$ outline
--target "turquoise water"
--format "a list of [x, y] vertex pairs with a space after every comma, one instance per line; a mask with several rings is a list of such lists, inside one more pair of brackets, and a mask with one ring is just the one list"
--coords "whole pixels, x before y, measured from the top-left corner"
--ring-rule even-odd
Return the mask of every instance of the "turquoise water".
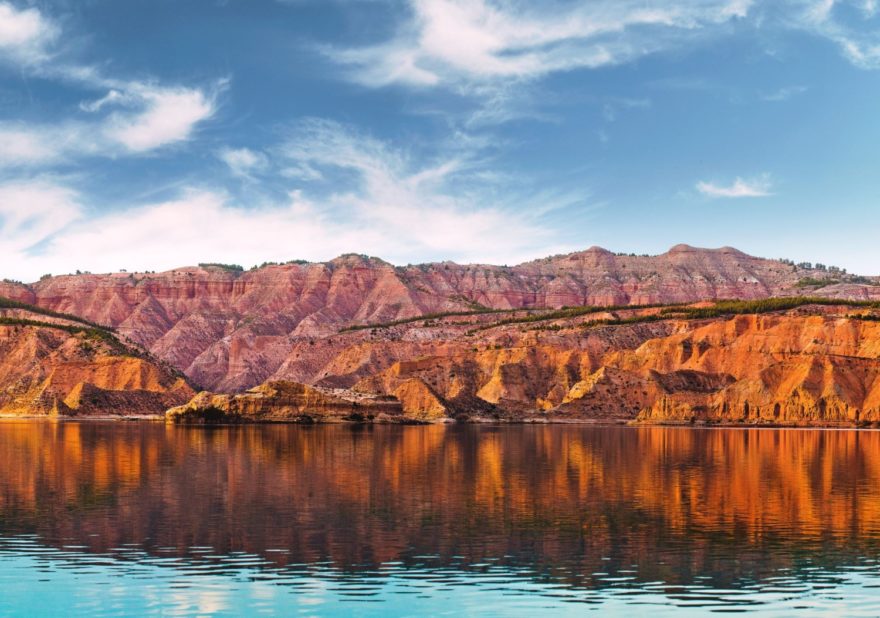
[[242, 554], [200, 566], [189, 561], [122, 550], [102, 556], [45, 548], [30, 536], [5, 540], [0, 551], [0, 585], [4, 591], [0, 606], [1, 615], [52, 616], [74, 615], [93, 616], [163, 615], [168, 616], [319, 615], [376, 616], [475, 615], [578, 615], [595, 610], [604, 615], [702, 615], [709, 612], [759, 610], [762, 615], [788, 615], [810, 609], [821, 615], [880, 616], [880, 593], [876, 562], [833, 572], [814, 567], [798, 574], [784, 573], [760, 583], [732, 589], [718, 589], [695, 582], [686, 587], [670, 586], [662, 582], [638, 582], [632, 577], [607, 577], [607, 587], [597, 591], [581, 590], [544, 580], [527, 570], [487, 565], [477, 568], [433, 567], [414, 568], [392, 563], [366, 573], [339, 572], [330, 565], [312, 564], [281, 571], [273, 570], [259, 556]]
[[1, 423], [0, 442], [0, 616], [253, 615], [583, 615], [697, 615], [732, 611], [784, 616], [810, 611], [818, 615], [880, 616], [880, 432], [564, 427], [253, 427], [198, 429], [122, 423]]

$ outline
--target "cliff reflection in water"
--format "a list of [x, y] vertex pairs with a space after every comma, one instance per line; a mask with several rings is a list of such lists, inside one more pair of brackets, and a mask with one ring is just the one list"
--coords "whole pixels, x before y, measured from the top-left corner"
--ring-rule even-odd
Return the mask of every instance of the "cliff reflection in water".
[[36, 533], [47, 546], [84, 545], [89, 552], [110, 552], [127, 545], [189, 557], [195, 548], [210, 547], [217, 556], [239, 551], [259, 555], [274, 566], [328, 562], [343, 570], [371, 571], [386, 562], [476, 568], [487, 561], [524, 568], [533, 575], [577, 587], [600, 587], [602, 578], [624, 571], [640, 581], [685, 585], [700, 577], [724, 588], [810, 565], [834, 568], [880, 557], [880, 433], [848, 431], [550, 427], [299, 427], [277, 426], [192, 429], [149, 424], [3, 423], [0, 432], [0, 537]]

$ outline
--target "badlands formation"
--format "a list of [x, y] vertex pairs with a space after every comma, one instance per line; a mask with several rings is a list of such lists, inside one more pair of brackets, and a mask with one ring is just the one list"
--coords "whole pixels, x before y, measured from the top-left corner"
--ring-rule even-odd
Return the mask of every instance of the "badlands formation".
[[9, 281], [0, 288], [0, 375], [0, 414], [160, 415], [173, 422], [334, 421], [415, 422], [450, 421], [713, 423], [861, 426], [880, 422], [880, 280], [753, 257], [733, 249], [706, 250], [680, 245], [659, 256], [618, 255], [598, 248], [509, 267], [444, 263], [397, 267], [376, 258], [349, 255], [324, 263], [295, 262], [246, 270], [208, 264], [162, 273], [56, 276], [28, 285]]

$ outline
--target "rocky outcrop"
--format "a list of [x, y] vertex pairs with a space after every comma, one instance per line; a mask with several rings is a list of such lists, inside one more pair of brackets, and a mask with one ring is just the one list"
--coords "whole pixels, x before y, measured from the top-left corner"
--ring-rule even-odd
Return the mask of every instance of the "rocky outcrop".
[[55, 415], [60, 416], [142, 416], [159, 415], [166, 409], [189, 399], [194, 393], [184, 378], [171, 369], [134, 350], [129, 350], [106, 334], [103, 338], [90, 331], [71, 332], [51, 325], [38, 326], [23, 324], [0, 324], [0, 415], [11, 416]]
[[[703, 249], [680, 245], [659, 256], [618, 255], [597, 247], [513, 266], [461, 265], [449, 262], [397, 267], [379, 259], [353, 255], [343, 256], [326, 263], [294, 263], [267, 266], [244, 272], [213, 266], [183, 268], [163, 273], [56, 276], [28, 285], [6, 283], [0, 286], [0, 294], [112, 326], [207, 388], [227, 392], [242, 391], [270, 379], [287, 378], [310, 382], [303, 376], [338, 352], [334, 346], [339, 330], [347, 326], [380, 323], [440, 312], [460, 312], [483, 308], [503, 310], [590, 305], [616, 305], [685, 302], [723, 298], [745, 299], [806, 294], [847, 298], [880, 298], [880, 288], [871, 280], [844, 277], [750, 256], [731, 248]], [[395, 349], [386, 352], [399, 360], [408, 360]], [[337, 369], [320, 378], [346, 375]]]
[[193, 424], [267, 422], [310, 423], [354, 422], [401, 422], [414, 419], [406, 419], [401, 402], [393, 397], [362, 394], [309, 386], [290, 382], [277, 381], [264, 384], [239, 395], [218, 395], [203, 391], [186, 404], [168, 410], [165, 417], [167, 422]]
[[394, 396], [401, 402], [403, 413], [409, 418], [421, 421], [437, 421], [446, 419], [450, 414], [450, 407], [432, 388], [419, 379], [408, 379], [394, 390]]

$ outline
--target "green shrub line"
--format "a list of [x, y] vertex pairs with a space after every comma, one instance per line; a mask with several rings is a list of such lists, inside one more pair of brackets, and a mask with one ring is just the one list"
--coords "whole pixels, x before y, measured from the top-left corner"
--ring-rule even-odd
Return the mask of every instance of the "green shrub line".
[[101, 340], [111, 345], [116, 351], [123, 351], [127, 354], [131, 355], [132, 351], [114, 336], [111, 331], [102, 327], [96, 327], [84, 325], [77, 325], [61, 324], [29, 319], [21, 318], [0, 317], [0, 325], [23, 326], [27, 326], [43, 328], [50, 328], [67, 332], [71, 334], [82, 334], [88, 339], [97, 340]]
[[[661, 309], [658, 314], [591, 321], [581, 326], [586, 327], [601, 325], [619, 325], [658, 321], [669, 319], [704, 319], [731, 315], [756, 314], [788, 310], [808, 305], [859, 307], [880, 309], [880, 301], [863, 301], [804, 296], [800, 297], [778, 297], [754, 300], [717, 300], [712, 307], [689, 307], [683, 303], [655, 303], [635, 305], [622, 305], [566, 307], [557, 310], [546, 308], [496, 309], [434, 313], [382, 323], [348, 326], [338, 332], [346, 332], [385, 328], [422, 321], [431, 321], [449, 317], [454, 317], [534, 311], [540, 313], [500, 320], [490, 324], [480, 325], [467, 332], [469, 336], [481, 331], [514, 324], [528, 324], [573, 318], [610, 311]], [[550, 327], [540, 327], [546, 330]]]
[[652, 304], [630, 305], [617, 305], [599, 306], [595, 305], [575, 307], [566, 307], [556, 310], [551, 309], [542, 314], [519, 317], [514, 317], [486, 325], [482, 325], [470, 331], [472, 334], [480, 331], [513, 324], [525, 324], [563, 319], [569, 319], [582, 316], [609, 311], [636, 310], [659, 308], [670, 308], [683, 307], [683, 304], [653, 303]]
[[[643, 316], [633, 316], [608, 320], [597, 320], [580, 325], [586, 329], [597, 326], [611, 326], [653, 322], [671, 319], [696, 320], [737, 315], [758, 314], [789, 310], [809, 305], [857, 307], [879, 309], [880, 302], [822, 298], [818, 297], [792, 297], [790, 298], [772, 298], [749, 301], [731, 300], [721, 300], [711, 307], [666, 307], [658, 314]], [[880, 316], [866, 316], [848, 315], [845, 317], [853, 319], [880, 320]]]
[[107, 344], [115, 355], [135, 358], [146, 359], [162, 367], [174, 377], [182, 378], [197, 390], [204, 390], [188, 379], [184, 373], [166, 361], [155, 358], [147, 351], [134, 346], [130, 346], [120, 340], [110, 331], [102, 327], [97, 327], [60, 324], [21, 318], [0, 317], [0, 325], [19, 326], [54, 329], [63, 331], [73, 335], [82, 335], [86, 341], [101, 341]]
[[23, 326], [42, 328], [49, 328], [63, 331], [73, 335], [81, 334], [88, 340], [105, 342], [116, 355], [147, 359], [162, 366], [176, 377], [181, 377], [189, 381], [183, 373], [166, 361], [155, 358], [147, 351], [134, 344], [127, 344], [118, 338], [116, 329], [89, 321], [74, 315], [41, 308], [36, 306], [6, 298], [0, 296], [0, 309], [16, 309], [28, 311], [35, 314], [67, 320], [77, 324], [61, 324], [24, 318], [16, 318], [0, 316], [0, 325]]
[[819, 279], [811, 277], [806, 277], [800, 279], [795, 285], [796, 288], [819, 287], [823, 287], [840, 283], [840, 279]]
[[244, 271], [244, 268], [240, 265], [235, 264], [213, 263], [200, 263], [197, 265], [201, 268], [210, 268], [212, 267], [221, 269], [232, 272], [240, 273]]
[[79, 323], [92, 328], [115, 332], [115, 328], [99, 324], [85, 319], [72, 314], [54, 311], [19, 301], [0, 296], [0, 309], [15, 309], [27, 311], [31, 313], [47, 316]]
[[876, 322], [880, 322], [880, 315], [868, 314], [850, 314], [846, 316], [849, 319], [867, 321]]
[[524, 309], [496, 309], [484, 308], [465, 311], [439, 312], [424, 314], [416, 317], [404, 318], [387, 322], [348, 326], [339, 330], [339, 333], [373, 329], [383, 329], [404, 324], [407, 324], [421, 321], [434, 320], [450, 317], [457, 317], [504, 313], [514, 311], [524, 311]]
[[763, 313], [788, 310], [808, 305], [860, 307], [867, 308], [880, 308], [880, 302], [872, 301], [863, 301], [803, 296], [805, 297], [778, 297], [754, 300], [720, 300], [710, 307], [684, 307], [680, 309], [666, 309], [660, 312], [667, 315], [680, 314], [687, 319], [696, 319], [716, 317], [724, 315], [733, 315]]

